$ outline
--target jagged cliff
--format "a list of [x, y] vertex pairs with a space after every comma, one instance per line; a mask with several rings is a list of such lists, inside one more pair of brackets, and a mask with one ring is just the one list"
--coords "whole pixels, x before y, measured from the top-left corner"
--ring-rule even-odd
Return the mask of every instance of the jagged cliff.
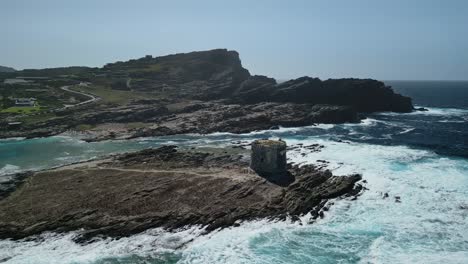
[[411, 98], [394, 93], [392, 89], [388, 87], [382, 82], [370, 79], [331, 79], [323, 81], [317, 78], [303, 77], [279, 84], [273, 79], [262, 76], [253, 76], [241, 84], [241, 86], [233, 95], [233, 100], [242, 103], [252, 103], [264, 101], [318, 104], [343, 105], [351, 106], [360, 112], [392, 111], [397, 112], [411, 112], [413, 109]]
[[105, 65], [101, 71], [111, 77], [120, 75], [128, 78], [132, 78], [132, 89], [143, 91], [155, 91], [163, 93], [169, 96], [178, 96], [208, 100], [222, 98], [232, 93], [242, 82], [250, 77], [250, 73], [242, 67], [239, 55], [236, 51], [229, 51], [225, 49], [218, 49], [214, 50], [194, 52], [170, 55], [155, 58], [148, 56], [136, 60], [132, 60], [125, 62], [119, 62]]
[[310, 104], [324, 104], [353, 106], [357, 111], [364, 112], [386, 111], [409, 112], [413, 110], [411, 99], [394, 93], [392, 89], [380, 81], [369, 79], [331, 79], [323, 81], [317, 78], [303, 77], [278, 84], [275, 79], [264, 76], [251, 76], [248, 70], [243, 68], [238, 52], [224, 49], [215, 50], [177, 54], [153, 58], [149, 56], [136, 60], [109, 64], [102, 68], [115, 74], [127, 72], [129, 78], [142, 79], [144, 80], [132, 82], [132, 89], [159, 91], [172, 95], [195, 99], [209, 100], [218, 99], [225, 99], [229, 102], [244, 104], [250, 104], [264, 102], [276, 102]]

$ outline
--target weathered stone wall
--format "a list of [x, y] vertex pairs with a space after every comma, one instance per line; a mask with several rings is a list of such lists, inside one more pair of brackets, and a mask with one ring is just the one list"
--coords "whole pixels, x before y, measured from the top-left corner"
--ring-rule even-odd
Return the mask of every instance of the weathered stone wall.
[[279, 140], [257, 140], [252, 143], [251, 163], [249, 167], [262, 176], [276, 177], [280, 177], [287, 173], [286, 151], [286, 142]]

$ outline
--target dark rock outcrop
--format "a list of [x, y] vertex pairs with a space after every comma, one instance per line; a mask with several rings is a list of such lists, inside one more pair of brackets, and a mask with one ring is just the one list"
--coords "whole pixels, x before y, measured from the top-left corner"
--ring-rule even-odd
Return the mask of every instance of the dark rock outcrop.
[[175, 115], [168, 115], [154, 120], [157, 124], [149, 128], [144, 128], [134, 133], [133, 137], [154, 136], [189, 133], [198, 133], [205, 134], [217, 132], [246, 133], [257, 130], [265, 130], [275, 126], [291, 127], [295, 127], [312, 125], [316, 123], [333, 123], [358, 122], [359, 119], [356, 111], [350, 107], [283, 103], [262, 103], [250, 105], [226, 105], [206, 103], [194, 108], [199, 110], [182, 113]]
[[[92, 111], [79, 112], [71, 110], [61, 113], [59, 117], [45, 121], [32, 124], [27, 124], [13, 130], [0, 126], [0, 137], [41, 137], [59, 134], [83, 124], [96, 125], [108, 123], [146, 122], [142, 128], [115, 132], [123, 134], [117, 134], [112, 137], [127, 138], [170, 135], [188, 133], [196, 133], [205, 134], [217, 132], [246, 133], [257, 130], [265, 130], [275, 127], [296, 127], [313, 125], [317, 123], [334, 123], [359, 122], [358, 114], [352, 107], [342, 106], [283, 103], [262, 103], [245, 105], [212, 103], [196, 103], [187, 105], [175, 112], [170, 112], [165, 106], [157, 105], [132, 105]], [[90, 138], [88, 141], [110, 139], [107, 136], [103, 137], [99, 136], [95, 139]]]
[[126, 107], [118, 107], [110, 109], [109, 110], [96, 113], [91, 113], [83, 115], [80, 118], [81, 121], [86, 124], [97, 124], [109, 122], [123, 123], [132, 122], [143, 122], [151, 119], [157, 117], [163, 116], [168, 114], [169, 112], [167, 108], [163, 106], [154, 106], [150, 107], [140, 106], [128, 106]]
[[134, 79], [132, 82], [132, 89], [143, 91], [158, 91], [167, 95], [188, 98], [208, 100], [223, 98], [230, 95], [233, 90], [237, 89], [242, 82], [250, 77], [250, 73], [246, 69], [242, 67], [239, 55], [236, 51], [229, 51], [225, 49], [216, 49], [214, 50], [175, 54], [153, 58], [148, 56], [137, 60], [132, 60], [125, 62], [118, 62], [105, 65], [103, 69], [106, 72], [111, 72], [110, 75], [115, 75], [119, 76], [123, 74]]
[[410, 112], [414, 109], [410, 98], [394, 93], [392, 89], [388, 87], [382, 82], [370, 79], [331, 79], [323, 81], [317, 78], [303, 77], [278, 84], [266, 78], [253, 77], [244, 82], [248, 84], [233, 93], [233, 101], [244, 103], [254, 103], [263, 101], [295, 103], [341, 105], [354, 107], [357, 111], [362, 112], [390, 111], [399, 112]]
[[274, 86], [277, 84], [275, 79], [264, 76], [260, 76], [256, 75], [257, 76], [252, 76], [248, 79], [241, 83], [240, 87], [235, 91], [233, 93], [231, 101], [240, 103], [244, 103], [251, 104], [249, 103], [267, 102], [271, 100], [271, 94], [274, 90]]
[[15, 72], [17, 71], [13, 68], [12, 67], [0, 66], [0, 72], [6, 73], [10, 73]]

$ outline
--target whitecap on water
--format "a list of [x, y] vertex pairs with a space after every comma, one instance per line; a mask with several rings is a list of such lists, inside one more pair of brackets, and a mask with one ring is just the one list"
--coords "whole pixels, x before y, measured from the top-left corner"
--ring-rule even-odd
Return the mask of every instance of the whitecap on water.
[[409, 128], [405, 129], [401, 132], [397, 133], [399, 134], [402, 135], [400, 134], [405, 134], [415, 130], [415, 128]]
[[72, 240], [77, 236], [76, 232], [62, 234], [50, 233], [46, 233], [34, 239], [13, 241], [14, 240], [0, 240], [0, 261], [7, 263], [61, 264], [74, 263], [121, 263], [112, 260], [122, 260], [126, 263], [141, 263], [145, 260], [151, 259], [153, 264], [157, 259], [164, 263], [168, 260], [178, 259], [177, 249], [183, 246], [199, 236], [203, 229], [196, 227], [188, 229], [177, 232], [168, 232], [161, 229], [152, 229], [142, 233], [128, 237], [118, 239], [106, 238], [97, 239], [87, 244], [77, 244]]
[[[467, 257], [466, 244], [468, 237], [468, 224], [466, 212], [459, 208], [468, 198], [468, 160], [456, 158], [441, 157], [430, 151], [418, 150], [402, 146], [383, 146], [363, 144], [330, 142], [315, 140], [314, 142], [325, 145], [321, 152], [309, 154], [305, 156], [299, 155], [291, 158], [297, 162], [312, 162], [318, 159], [331, 160], [330, 167], [337, 174], [362, 173], [369, 189], [356, 201], [350, 204], [338, 203], [330, 211], [339, 213], [330, 214], [328, 224], [318, 224], [310, 228], [322, 230], [324, 234], [334, 233], [338, 236], [346, 236], [353, 233], [366, 234], [364, 240], [370, 242], [367, 248], [363, 249], [361, 253], [355, 252], [363, 262], [380, 263], [435, 263], [445, 258], [451, 263], [460, 263], [461, 257]], [[440, 252], [443, 257], [431, 258]], [[446, 224], [445, 220], [451, 220], [450, 226]], [[441, 219], [444, 221], [430, 221], [433, 219]], [[384, 193], [388, 193], [388, 198], [384, 198]], [[358, 240], [353, 243], [364, 243]], [[341, 211], [343, 205], [347, 209]], [[333, 255], [338, 252], [328, 252]]]
[[0, 176], [4, 175], [13, 174], [21, 171], [21, 168], [18, 166], [16, 166], [11, 164], [7, 164], [1, 168], [0, 169]]
[[468, 115], [468, 109], [450, 108], [445, 108], [427, 107], [423, 107], [427, 109], [427, 111], [415, 111], [408, 113], [383, 112], [378, 113], [378, 115], [398, 116], [399, 115], [423, 115], [444, 116], [464, 116]]
[[14, 141], [18, 141], [26, 139], [23, 137], [14, 137], [12, 138], [6, 138], [0, 139], [0, 143], [5, 142]]

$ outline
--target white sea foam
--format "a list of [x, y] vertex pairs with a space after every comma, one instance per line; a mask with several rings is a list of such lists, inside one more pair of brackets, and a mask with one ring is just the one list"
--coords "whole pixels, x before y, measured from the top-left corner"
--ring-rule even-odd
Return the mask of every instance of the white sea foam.
[[[0, 261], [7, 263], [61, 264], [68, 263], [93, 263], [97, 261], [103, 261], [109, 258], [130, 258], [135, 255], [150, 257], [157, 259], [163, 259], [165, 254], [170, 253], [174, 253], [178, 247], [182, 246], [201, 234], [202, 229], [195, 227], [183, 231], [171, 233], [158, 229], [154, 229], [129, 237], [118, 239], [102, 239], [86, 244], [78, 244], [73, 241], [77, 234], [72, 232], [65, 234], [48, 233], [44, 234], [38, 239], [30, 241], [21, 240], [17, 241], [7, 240], [0, 241]], [[134, 262], [130, 259], [125, 263], [135, 263], [138, 259]]]
[[[175, 233], [168, 233], [158, 229], [118, 240], [104, 239], [85, 245], [78, 245], [72, 241], [74, 233], [62, 235], [50, 234], [41, 241], [0, 241], [0, 259], [8, 259], [5, 263], [103, 263], [108, 258], [119, 259], [127, 263], [148, 261], [164, 258], [179, 259], [179, 263], [334, 263], [338, 262], [349, 263], [464, 263], [468, 257], [466, 245], [468, 236], [468, 160], [440, 156], [430, 151], [414, 149], [403, 146], [385, 146], [348, 142], [336, 142], [328, 139], [327, 134], [305, 137], [300, 133], [324, 127], [314, 127], [257, 132], [241, 135], [218, 133], [201, 137], [193, 135], [171, 138], [176, 143], [219, 146], [236, 141], [249, 142], [262, 135], [275, 137], [287, 132], [297, 132], [285, 139], [289, 145], [308, 145], [317, 143], [326, 146], [321, 152], [312, 152], [305, 148], [287, 153], [289, 160], [299, 164], [308, 164], [323, 160], [330, 161], [328, 167], [336, 176], [362, 172], [368, 189], [357, 201], [337, 200], [323, 219], [312, 225], [293, 223], [289, 221], [278, 222], [258, 221], [242, 223], [239, 227], [233, 227], [201, 236], [201, 229], [195, 228]], [[371, 126], [380, 120], [369, 119], [361, 124], [341, 125], [347, 127]], [[147, 138], [148, 145], [153, 140], [159, 144], [161, 139]], [[408, 133], [411, 128], [404, 128], [403, 133]], [[388, 192], [388, 199], [383, 197]]]
[[6, 138], [0, 139], [0, 142], [4, 142], [15, 141], [20, 141], [26, 139], [23, 137], [13, 137], [11, 138]]
[[450, 115], [457, 116], [468, 115], [468, 109], [448, 108], [438, 108], [428, 107], [427, 109], [430, 111], [420, 112], [421, 113], [431, 115], [442, 115], [440, 116]]
[[392, 116], [399, 115], [423, 115], [444, 116], [464, 116], [468, 115], [468, 109], [450, 108], [444, 108], [428, 107], [424, 107], [429, 111], [415, 111], [408, 113], [383, 112], [379, 113], [379, 115], [394, 115]]
[[351, 123], [349, 124], [345, 124], [345, 126], [372, 126], [379, 122], [380, 121], [372, 118], [367, 118], [363, 119], [360, 123], [354, 123], [356, 124]]
[[408, 128], [406, 129], [405, 129], [401, 132], [397, 134], [405, 134], [415, 130], [415, 128]]
[[[181, 263], [324, 263], [337, 261], [369, 263], [435, 263], [443, 261], [450, 263], [461, 263], [468, 257], [465, 246], [468, 239], [468, 213], [464, 206], [468, 200], [468, 161], [461, 159], [441, 157], [429, 151], [419, 150], [401, 146], [382, 146], [365, 144], [334, 142], [323, 138], [316, 137], [303, 140], [285, 139], [289, 145], [319, 143], [326, 147], [320, 152], [311, 152], [304, 147], [300, 152], [289, 152], [288, 157], [296, 163], [314, 163], [319, 159], [331, 161], [329, 167], [337, 175], [362, 173], [368, 189], [357, 201], [337, 200], [323, 220], [311, 225], [287, 222], [253, 221], [202, 236], [198, 228], [173, 234], [154, 230], [119, 240], [106, 239], [86, 245], [78, 245], [71, 241], [74, 234], [52, 235], [41, 242], [11, 241], [0, 241], [1, 258], [13, 257], [5, 263], [56, 263], [91, 263], [108, 258], [126, 259], [138, 257], [156, 259], [172, 256]], [[193, 239], [187, 245], [178, 250], [177, 247]], [[396, 202], [396, 196], [400, 196], [401, 203]], [[385, 193], [389, 194], [388, 198], [383, 198]]]
[[[345, 174], [361, 172], [368, 183], [367, 186], [370, 190], [349, 207], [341, 202], [332, 208], [332, 212], [339, 211], [339, 213], [330, 215], [330, 225], [318, 225], [314, 227], [333, 233], [365, 232], [369, 234], [376, 233], [374, 240], [360, 257], [372, 263], [434, 263], [445, 258], [459, 264], [467, 254], [463, 246], [468, 236], [467, 210], [460, 209], [460, 205], [466, 203], [468, 192], [468, 160], [440, 157], [429, 151], [417, 150], [405, 147], [382, 146], [362, 144], [327, 143], [318, 141], [326, 146], [321, 153], [311, 153], [305, 156], [299, 155], [291, 158], [297, 162], [311, 162], [318, 158], [332, 161], [330, 168], [337, 174]], [[431, 258], [441, 251], [451, 252], [437, 258]], [[389, 193], [389, 198], [383, 200], [383, 193]], [[396, 196], [401, 197], [401, 203], [396, 203]], [[342, 205], [348, 209], [342, 211]]]
[[443, 123], [465, 123], [468, 119], [466, 118], [463, 119], [465, 120], [457, 120], [459, 121], [455, 120], [442, 120], [436, 122]]
[[11, 164], [7, 164], [1, 168], [0, 169], [0, 176], [4, 175], [13, 174], [21, 171], [21, 168], [18, 166], [16, 166]]
[[[335, 127], [337, 125], [333, 124], [317, 124], [314, 126], [308, 126], [303, 128], [313, 128], [326, 129], [330, 129]], [[289, 129], [291, 129], [290, 127]]]
[[82, 143], [86, 143], [86, 141], [80, 139], [80, 138], [64, 135], [54, 135], [56, 136], [46, 137], [48, 138], [43, 138], [43, 140], [55, 140], [57, 139], [61, 141], [62, 142], [67, 142]]

